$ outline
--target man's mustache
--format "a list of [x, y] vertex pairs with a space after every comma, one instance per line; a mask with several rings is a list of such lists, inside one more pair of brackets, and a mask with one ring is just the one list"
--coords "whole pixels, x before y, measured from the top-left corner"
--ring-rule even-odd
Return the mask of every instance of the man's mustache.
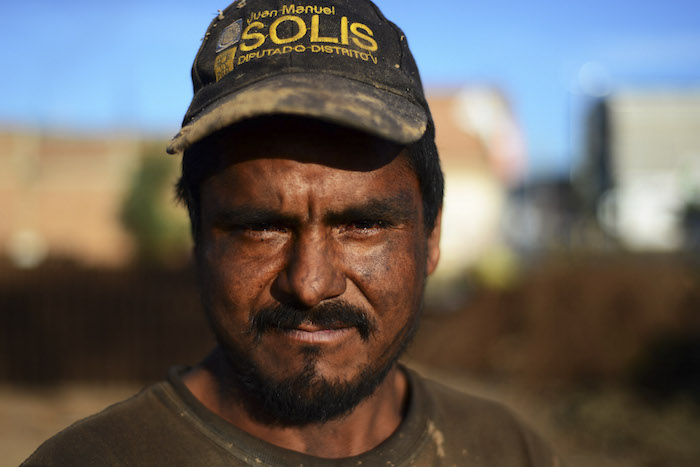
[[306, 322], [324, 328], [336, 328], [355, 327], [363, 340], [367, 340], [376, 327], [374, 322], [363, 309], [341, 300], [323, 303], [312, 308], [302, 308], [289, 304], [282, 303], [262, 308], [251, 317], [251, 331], [254, 335], [257, 342], [265, 332], [274, 329], [295, 329], [301, 324]]

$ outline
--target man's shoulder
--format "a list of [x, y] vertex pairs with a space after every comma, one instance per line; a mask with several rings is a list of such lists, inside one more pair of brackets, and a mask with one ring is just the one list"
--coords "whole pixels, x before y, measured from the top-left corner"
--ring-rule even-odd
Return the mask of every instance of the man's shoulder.
[[447, 384], [437, 379], [418, 376], [423, 389], [433, 405], [434, 410], [437, 416], [446, 416], [457, 421], [465, 421], [465, 416], [469, 419], [485, 416], [490, 418], [507, 419], [513, 418], [513, 412], [501, 402], [475, 395]]
[[514, 465], [557, 466], [561, 463], [552, 452], [550, 446], [526, 423], [512, 410], [499, 402], [470, 394], [437, 381], [413, 374], [415, 379], [427, 407], [428, 422], [428, 430], [435, 443], [441, 445], [444, 453], [453, 452], [452, 456], [463, 457], [462, 460], [471, 462], [477, 458], [486, 465]]
[[157, 383], [144, 389], [134, 396], [110, 406], [98, 413], [76, 422], [43, 443], [22, 465], [117, 465], [124, 462], [123, 453], [141, 443], [152, 443], [167, 432], [167, 426], [171, 425], [176, 416], [165, 401], [165, 387], [167, 383]]

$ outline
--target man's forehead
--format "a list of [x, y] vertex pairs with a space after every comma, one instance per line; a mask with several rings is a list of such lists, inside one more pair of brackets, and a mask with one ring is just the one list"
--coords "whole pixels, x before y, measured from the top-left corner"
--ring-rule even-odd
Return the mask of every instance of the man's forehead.
[[319, 221], [329, 225], [337, 225], [360, 219], [379, 219], [395, 225], [422, 223], [421, 199], [417, 179], [407, 166], [403, 157], [399, 157], [375, 171], [347, 171], [319, 164], [311, 164], [285, 159], [252, 159], [229, 165], [204, 183], [202, 191], [202, 207], [206, 218], [223, 225], [242, 222], [252, 224], [269, 223], [290, 226]]

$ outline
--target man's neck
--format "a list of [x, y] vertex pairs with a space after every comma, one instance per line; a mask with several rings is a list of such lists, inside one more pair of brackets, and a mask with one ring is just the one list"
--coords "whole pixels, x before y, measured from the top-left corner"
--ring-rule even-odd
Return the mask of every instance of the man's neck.
[[407, 379], [403, 372], [395, 365], [373, 394], [363, 401], [348, 414], [337, 419], [321, 423], [298, 426], [282, 426], [265, 424], [251, 417], [239, 398], [232, 397], [230, 391], [221, 391], [221, 381], [226, 380], [208, 365], [200, 364], [183, 377], [184, 384], [202, 404], [217, 415], [253, 436], [280, 447], [323, 458], [342, 458], [361, 454], [370, 450], [385, 440], [396, 430], [402, 419], [408, 395]]

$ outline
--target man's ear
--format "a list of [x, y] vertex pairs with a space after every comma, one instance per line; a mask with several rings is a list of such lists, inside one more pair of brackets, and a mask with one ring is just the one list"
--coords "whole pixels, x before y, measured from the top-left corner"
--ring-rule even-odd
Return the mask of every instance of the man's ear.
[[428, 234], [427, 243], [427, 274], [429, 275], [433, 273], [437, 266], [440, 255], [440, 245], [439, 247], [441, 228], [441, 218], [442, 210], [440, 209], [436, 217], [432, 231]]

